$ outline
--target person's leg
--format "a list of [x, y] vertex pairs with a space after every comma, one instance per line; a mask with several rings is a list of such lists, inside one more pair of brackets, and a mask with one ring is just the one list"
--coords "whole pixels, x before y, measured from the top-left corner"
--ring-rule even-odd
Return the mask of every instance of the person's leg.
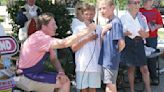
[[[67, 80], [64, 84], [60, 84], [61, 85], [59, 89], [58, 88], [58, 92], [70, 92], [70, 82], [68, 78], [68, 82]], [[60, 83], [60, 79], [59, 82]], [[57, 79], [57, 81], [58, 81], [58, 80]]]
[[86, 89], [81, 89], [80, 92], [89, 92], [89, 88], [84, 88]]
[[149, 71], [147, 65], [143, 65], [145, 66], [141, 66], [140, 69], [140, 70], [142, 74], [143, 80], [145, 84], [146, 90], [146, 92], [151, 92], [150, 82]]
[[[157, 64], [156, 66], [157, 62], [156, 64], [157, 58], [151, 58], [149, 59], [148, 60], [148, 68], [150, 73], [150, 77], [152, 81], [152, 84], [154, 81], [154, 84], [157, 84], [158, 82], [156, 69]], [[149, 47], [151, 47], [155, 49], [157, 48], [157, 44], [158, 38], [156, 37], [152, 38], [146, 38], [146, 45]]]
[[155, 49], [157, 48], [158, 37], [153, 37], [155, 38], [146, 38], [146, 46], [151, 47]]
[[129, 92], [135, 92], [134, 89], [134, 75], [135, 67], [129, 67], [128, 70], [128, 77], [130, 86], [130, 90], [132, 90]]
[[89, 83], [88, 82], [88, 74], [90, 73], [86, 72], [76, 72], [76, 80], [77, 86], [75, 87], [79, 90], [81, 91], [79, 92], [88, 92]]
[[109, 83], [105, 85], [107, 86], [106, 87], [105, 92], [117, 92], [117, 89], [116, 84]]
[[152, 59], [148, 59], [148, 68], [150, 73], [150, 77], [152, 81], [152, 84], [157, 84], [158, 83], [157, 72], [156, 70], [157, 58], [150, 58]]
[[39, 85], [43, 85], [42, 86], [38, 86], [36, 89], [37, 92], [52, 92], [52, 91], [49, 91], [51, 89], [52, 90], [53, 87], [53, 91], [53, 92], [54, 92], [58, 91], [56, 92], [70, 92], [70, 82], [69, 78], [65, 75], [58, 75], [58, 78], [56, 79], [56, 83], [51, 84], [47, 83], [42, 83], [41, 81]]
[[89, 92], [96, 92], [96, 88], [89, 88]]
[[16, 84], [17, 87], [26, 91], [30, 91], [45, 92], [54, 92], [55, 89], [58, 89], [63, 88], [63, 87], [61, 86], [67, 86], [65, 87], [64, 88], [64, 89], [65, 90], [61, 92], [69, 92], [70, 90], [69, 91], [70, 86], [69, 81], [67, 82], [63, 85], [60, 84], [58, 80], [57, 80], [56, 84], [45, 83], [41, 82], [34, 81], [30, 79], [29, 79], [26, 77], [22, 75], [23, 76], [20, 76], [14, 77], [14, 82], [15, 80]]
[[89, 92], [96, 92], [96, 88], [101, 88], [101, 73], [99, 72], [90, 72], [89, 75], [89, 81], [88, 79], [89, 85]]
[[113, 70], [105, 68], [103, 69], [104, 73], [104, 80], [103, 80], [106, 85], [106, 87], [105, 92], [117, 92], [116, 81], [118, 73], [118, 70]]

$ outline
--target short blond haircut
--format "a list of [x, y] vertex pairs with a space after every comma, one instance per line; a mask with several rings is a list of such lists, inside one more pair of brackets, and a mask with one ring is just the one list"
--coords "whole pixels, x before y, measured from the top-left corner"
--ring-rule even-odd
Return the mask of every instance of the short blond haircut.
[[75, 6], [75, 16], [78, 16], [80, 11], [81, 13], [82, 11], [83, 2], [77, 2]]
[[81, 16], [78, 14], [82, 14], [86, 11], [89, 10], [90, 11], [94, 11], [94, 13], [96, 9], [94, 4], [90, 3], [78, 2], [75, 6], [75, 15], [76, 17]]
[[103, 2], [104, 4], [105, 2], [105, 4], [110, 6], [115, 5], [115, 4], [114, 0], [98, 0], [97, 5], [98, 5]]
[[78, 13], [81, 12], [82, 13], [88, 10], [95, 11], [95, 7], [94, 4], [90, 3], [78, 2], [75, 6], [75, 15], [78, 16]]
[[82, 8], [83, 10], [83, 12], [88, 10], [93, 11], [95, 11], [95, 7], [94, 4], [90, 3], [84, 3]]

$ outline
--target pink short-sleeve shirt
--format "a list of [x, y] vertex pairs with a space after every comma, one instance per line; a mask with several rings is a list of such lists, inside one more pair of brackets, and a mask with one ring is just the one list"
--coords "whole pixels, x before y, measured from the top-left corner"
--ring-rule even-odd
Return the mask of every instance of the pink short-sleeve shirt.
[[34, 33], [24, 42], [24, 43], [21, 48], [19, 59], [19, 68], [29, 68], [35, 65], [41, 60], [45, 53], [50, 51], [51, 44], [53, 40], [53, 38], [51, 36], [47, 35], [43, 32], [42, 31], [38, 31]]

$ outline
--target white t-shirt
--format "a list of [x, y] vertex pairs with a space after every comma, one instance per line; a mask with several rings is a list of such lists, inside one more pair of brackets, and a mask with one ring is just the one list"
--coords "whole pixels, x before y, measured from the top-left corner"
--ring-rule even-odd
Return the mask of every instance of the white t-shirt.
[[31, 16], [32, 17], [38, 16], [37, 15], [37, 8], [35, 8], [35, 5], [31, 6], [28, 5], [29, 9], [29, 13]]
[[[96, 31], [97, 35], [98, 33], [98, 38], [95, 40], [91, 41], [87, 43], [81, 48], [77, 51], [76, 51], [75, 55], [76, 71], [87, 72], [101, 72], [101, 68], [99, 64], [98, 66], [98, 62], [100, 51], [100, 39], [101, 27], [97, 26]], [[79, 31], [83, 31], [81, 30], [87, 27], [86, 26], [84, 22], [82, 22], [75, 18], [75, 20], [74, 18], [71, 26], [73, 33], [74, 34], [78, 33]], [[89, 34], [85, 36], [91, 35]], [[81, 40], [84, 39], [83, 37]], [[94, 31], [93, 33], [95, 33]]]
[[[141, 28], [142, 30], [142, 27], [140, 23], [139, 22], [138, 18], [136, 17], [135, 19], [131, 16], [129, 12], [127, 11], [124, 15], [120, 16], [122, 17], [120, 18], [123, 25], [123, 30], [124, 32], [128, 31], [133, 34], [129, 36], [129, 37], [133, 39], [134, 38], [137, 36], [140, 36], [140, 34], [138, 33]], [[146, 31], [147, 32], [150, 30], [147, 28]]]

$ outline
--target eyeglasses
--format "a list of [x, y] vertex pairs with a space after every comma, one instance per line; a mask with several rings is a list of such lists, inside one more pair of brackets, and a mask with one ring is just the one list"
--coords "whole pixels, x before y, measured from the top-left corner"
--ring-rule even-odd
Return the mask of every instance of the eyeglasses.
[[129, 4], [133, 4], [137, 5], [138, 4], [139, 6], [140, 2], [141, 1], [130, 1]]

